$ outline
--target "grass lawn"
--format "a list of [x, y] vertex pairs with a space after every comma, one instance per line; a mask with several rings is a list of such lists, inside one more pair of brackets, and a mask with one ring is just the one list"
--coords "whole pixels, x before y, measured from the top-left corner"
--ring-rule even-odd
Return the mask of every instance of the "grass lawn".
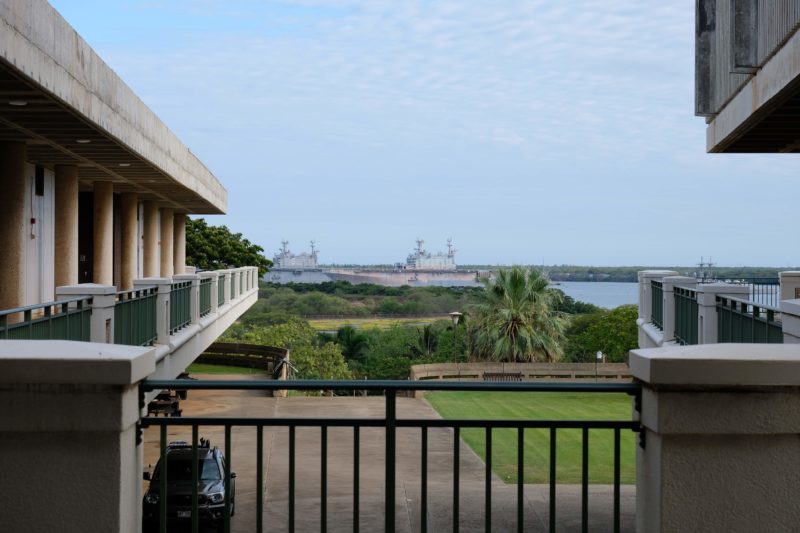
[[265, 370], [252, 368], [233, 366], [206, 364], [191, 364], [186, 371], [191, 374], [197, 373], [202, 374], [266, 374]]
[[423, 326], [441, 319], [449, 319], [447, 315], [440, 317], [420, 317], [398, 318], [366, 317], [361, 317], [329, 319], [309, 319], [308, 322], [316, 331], [337, 331], [341, 326], [350, 325], [359, 329], [388, 329], [396, 325], [416, 325]]
[[[631, 397], [624, 394], [556, 393], [527, 392], [521, 393], [487, 392], [436, 392], [425, 395], [427, 400], [444, 419], [475, 419], [604, 420], [630, 420], [632, 408]], [[527, 429], [524, 435], [524, 479], [526, 483], [549, 483], [549, 429]], [[558, 483], [581, 483], [581, 459], [582, 429], [558, 429], [557, 433], [556, 474]], [[589, 483], [613, 483], [613, 429], [597, 429], [589, 431]], [[492, 436], [492, 464], [494, 472], [508, 483], [517, 483], [517, 429], [494, 429]], [[636, 436], [631, 430], [621, 430], [621, 483], [635, 483], [635, 456]], [[461, 438], [485, 461], [485, 431], [481, 429], [461, 429]]]

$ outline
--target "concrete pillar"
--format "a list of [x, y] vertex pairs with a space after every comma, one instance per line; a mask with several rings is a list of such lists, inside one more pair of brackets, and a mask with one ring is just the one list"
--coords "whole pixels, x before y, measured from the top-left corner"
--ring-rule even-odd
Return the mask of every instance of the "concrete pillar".
[[92, 311], [90, 323], [90, 341], [96, 343], [114, 344], [114, 309], [116, 301], [116, 287], [112, 285], [88, 284], [56, 287], [56, 299], [64, 299], [84, 296], [92, 298]]
[[646, 322], [652, 321], [652, 308], [651, 281], [655, 280], [659, 281], [666, 276], [675, 276], [679, 274], [675, 271], [659, 270], [649, 270], [638, 272], [639, 289], [638, 316]]
[[159, 238], [157, 230], [158, 208], [156, 204], [152, 202], [144, 202], [143, 217], [143, 273], [145, 278], [154, 277], [159, 277], [160, 272], [158, 260], [158, 240]]
[[211, 279], [211, 301], [210, 299], [211, 307], [211, 313], [214, 314], [216, 313], [220, 304], [219, 299], [219, 284], [223, 278], [220, 277], [218, 272], [211, 272], [207, 274]]
[[745, 285], [736, 285], [725, 283], [714, 283], [710, 284], [698, 284], [696, 288], [697, 293], [698, 311], [698, 344], [713, 344], [718, 342], [718, 317], [716, 305], [716, 297], [719, 295], [733, 295], [738, 297], [747, 299], [749, 296], [749, 286]]
[[171, 277], [174, 273], [174, 210], [170, 208], [160, 208], [160, 240], [161, 244], [160, 261], [160, 277]]
[[54, 282], [56, 287], [78, 284], [78, 240], [79, 236], [78, 207], [78, 167], [73, 165], [57, 165], [55, 169], [55, 213], [54, 228], [55, 234], [54, 257], [55, 261], [54, 270]]
[[796, 501], [800, 483], [800, 445], [800, 347], [792, 345], [725, 343], [631, 351], [630, 372], [642, 385], [640, 420], [644, 434], [643, 447], [637, 445], [636, 530], [651, 533], [679, 531], [795, 531], [800, 523], [800, 507]]
[[157, 335], [156, 340], [156, 344], [168, 345], [170, 334], [170, 306], [171, 278], [155, 277], [134, 280], [134, 288], [157, 287], [156, 322], [156, 331]]
[[121, 219], [121, 290], [129, 290], [133, 288], [133, 281], [137, 276], [138, 250], [138, 223], [137, 219], [138, 209], [138, 195], [135, 193], [125, 193], [121, 195], [120, 203]]
[[173, 255], [174, 274], [182, 274], [186, 273], [186, 214], [175, 214], [173, 225], [174, 230], [173, 245], [174, 250]]
[[231, 288], [232, 270], [228, 269], [219, 271], [220, 277], [220, 282], [224, 284], [224, 303], [231, 303], [232, 293]]
[[0, 467], [4, 483], [16, 488], [0, 492], [0, 508], [9, 511], [3, 513], [2, 531], [57, 531], [67, 533], [110, 531], [125, 533], [139, 533], [141, 529], [143, 453], [141, 445], [137, 445], [137, 423], [139, 419], [138, 384], [155, 370], [155, 350], [151, 348], [61, 341], [9, 341], [0, 344], [0, 405], [25, 407], [6, 409], [0, 420]]
[[23, 306], [25, 302], [25, 234], [26, 222], [24, 218], [25, 194], [25, 173], [26, 149], [23, 143], [5, 143], [0, 143], [0, 212], [0, 270], [3, 274], [3, 279], [0, 285], [0, 310]]
[[675, 340], [675, 319], [674, 288], [676, 285], [684, 287], [693, 288], [697, 285], [697, 281], [694, 277], [678, 276], [667, 276], [662, 279], [663, 299], [663, 326], [662, 324], [663, 338], [662, 343], [671, 342]]
[[94, 182], [94, 225], [93, 248], [93, 283], [104, 285], [113, 285], [113, 184], [109, 182]]
[[780, 279], [780, 299], [783, 300], [800, 299], [800, 271], [785, 271], [779, 273]]

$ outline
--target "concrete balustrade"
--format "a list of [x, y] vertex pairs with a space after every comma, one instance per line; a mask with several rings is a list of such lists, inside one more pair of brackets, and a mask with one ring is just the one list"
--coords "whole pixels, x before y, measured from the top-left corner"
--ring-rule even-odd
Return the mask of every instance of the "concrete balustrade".
[[644, 433], [644, 448], [637, 448], [637, 531], [656, 533], [670, 531], [794, 531], [800, 523], [800, 507], [796, 501], [800, 483], [800, 445], [800, 347], [793, 345], [756, 344], [712, 344], [631, 351], [630, 373], [643, 384], [641, 419]]
[[181, 275], [177, 275], [172, 278], [175, 281], [191, 281], [190, 302], [190, 309], [191, 323], [195, 324], [199, 323], [200, 317], [200, 275], [196, 274], [183, 274]]
[[90, 323], [90, 341], [96, 343], [114, 344], [114, 308], [117, 289], [112, 285], [85, 284], [56, 287], [56, 299], [66, 299], [78, 297], [92, 297], [92, 312]]
[[714, 283], [710, 284], [701, 284], [697, 285], [696, 289], [698, 308], [698, 344], [713, 344], [718, 342], [718, 316], [716, 304], [716, 299], [718, 295], [729, 295], [738, 297], [747, 298], [750, 291], [749, 286], [743, 285], [736, 285], [721, 283]]

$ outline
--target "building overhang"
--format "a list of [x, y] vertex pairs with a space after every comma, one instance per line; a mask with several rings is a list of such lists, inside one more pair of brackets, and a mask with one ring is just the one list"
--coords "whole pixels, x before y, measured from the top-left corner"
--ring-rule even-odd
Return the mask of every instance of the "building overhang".
[[719, 153], [767, 153], [800, 151], [800, 33], [794, 33], [786, 42], [741, 88], [716, 115], [708, 119], [707, 132], [707, 151]]
[[0, 2], [0, 141], [26, 143], [28, 161], [50, 168], [60, 165], [78, 165], [81, 184], [86, 186], [95, 181], [112, 181], [116, 192], [137, 192], [142, 200], [153, 200], [182, 212], [198, 214], [221, 214], [227, 209], [227, 192], [220, 182], [203, 164], [132, 91], [59, 14], [44, 0]]

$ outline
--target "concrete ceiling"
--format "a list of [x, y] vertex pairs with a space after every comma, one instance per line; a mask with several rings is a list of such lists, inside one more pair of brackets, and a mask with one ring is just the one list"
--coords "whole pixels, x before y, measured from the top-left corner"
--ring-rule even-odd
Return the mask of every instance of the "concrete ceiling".
[[[58, 164], [78, 165], [81, 189], [89, 189], [94, 181], [113, 181], [115, 192], [137, 192], [142, 200], [152, 200], [186, 213], [221, 213], [219, 209], [198, 193], [185, 187], [128, 148], [119, 141], [16, 71], [14, 67], [0, 60], [0, 141], [14, 141], [27, 143], [27, 161], [52, 169]], [[25, 102], [24, 106], [15, 106], [9, 102]], [[80, 144], [78, 140], [90, 140]]]

